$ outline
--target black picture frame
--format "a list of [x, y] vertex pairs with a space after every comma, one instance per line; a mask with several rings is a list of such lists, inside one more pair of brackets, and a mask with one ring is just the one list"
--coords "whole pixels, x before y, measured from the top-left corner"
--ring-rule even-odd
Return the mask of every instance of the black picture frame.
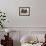
[[19, 7], [19, 16], [30, 16], [30, 7]]

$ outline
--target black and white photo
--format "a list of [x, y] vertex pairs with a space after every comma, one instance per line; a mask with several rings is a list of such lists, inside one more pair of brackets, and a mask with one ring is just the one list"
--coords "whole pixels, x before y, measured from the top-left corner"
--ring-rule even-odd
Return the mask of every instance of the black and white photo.
[[19, 16], [30, 16], [30, 7], [19, 7]]

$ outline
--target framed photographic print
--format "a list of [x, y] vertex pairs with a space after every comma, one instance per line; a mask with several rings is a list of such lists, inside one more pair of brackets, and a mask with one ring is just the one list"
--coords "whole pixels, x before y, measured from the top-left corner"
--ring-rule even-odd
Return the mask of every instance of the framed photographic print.
[[19, 16], [30, 16], [30, 7], [19, 7]]

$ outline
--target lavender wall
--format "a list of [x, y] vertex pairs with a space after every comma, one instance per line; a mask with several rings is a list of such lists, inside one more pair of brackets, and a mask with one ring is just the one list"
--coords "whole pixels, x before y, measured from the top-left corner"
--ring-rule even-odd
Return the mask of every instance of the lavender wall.
[[[4, 0], [0, 0], [0, 8], [1, 10], [6, 12], [8, 22], [6, 23], [6, 27], [46, 27], [46, 7], [45, 3], [46, 5], [46, 0], [6, 0], [8, 1]], [[32, 15], [28, 16], [19, 16], [19, 7], [30, 7], [30, 11], [32, 12]]]

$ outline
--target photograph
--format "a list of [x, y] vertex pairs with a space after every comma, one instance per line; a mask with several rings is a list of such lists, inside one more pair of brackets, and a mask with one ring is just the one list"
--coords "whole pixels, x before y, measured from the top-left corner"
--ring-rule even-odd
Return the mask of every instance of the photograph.
[[30, 16], [30, 7], [19, 7], [19, 16]]

